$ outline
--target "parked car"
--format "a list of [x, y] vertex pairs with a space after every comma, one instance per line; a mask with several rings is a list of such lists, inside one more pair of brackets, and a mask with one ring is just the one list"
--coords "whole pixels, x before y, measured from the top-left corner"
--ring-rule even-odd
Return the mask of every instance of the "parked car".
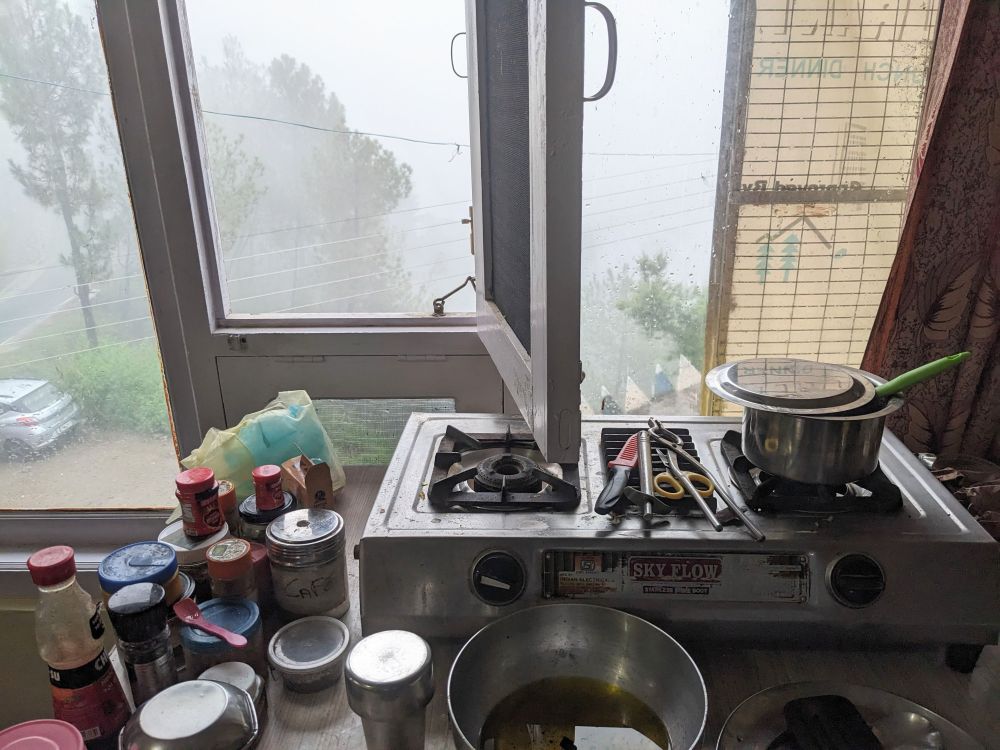
[[67, 435], [80, 423], [79, 408], [70, 396], [61, 392], [50, 382], [42, 379], [1, 379], [0, 384], [0, 445], [7, 456], [19, 457], [39, 452]]

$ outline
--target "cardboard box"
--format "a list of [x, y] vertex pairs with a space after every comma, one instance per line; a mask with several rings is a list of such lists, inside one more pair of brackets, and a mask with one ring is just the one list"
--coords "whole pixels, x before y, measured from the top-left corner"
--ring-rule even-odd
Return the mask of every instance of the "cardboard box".
[[294, 496], [297, 508], [325, 508], [333, 511], [336, 498], [333, 487], [330, 467], [323, 461], [314, 462], [305, 456], [296, 456], [282, 463], [282, 488]]

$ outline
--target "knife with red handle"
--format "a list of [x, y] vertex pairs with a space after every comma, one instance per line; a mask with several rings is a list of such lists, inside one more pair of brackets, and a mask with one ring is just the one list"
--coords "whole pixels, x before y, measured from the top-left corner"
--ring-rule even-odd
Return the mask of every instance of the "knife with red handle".
[[595, 513], [606, 515], [615, 509], [623, 498], [623, 494], [629, 479], [631, 471], [638, 464], [638, 433], [634, 433], [627, 440], [615, 459], [609, 462], [608, 466], [610, 475], [596, 502]]

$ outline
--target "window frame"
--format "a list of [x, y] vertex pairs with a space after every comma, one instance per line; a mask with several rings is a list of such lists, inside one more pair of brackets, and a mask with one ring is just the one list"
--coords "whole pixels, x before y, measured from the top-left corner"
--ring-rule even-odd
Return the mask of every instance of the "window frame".
[[485, 96], [480, 97], [480, 71], [484, 57], [478, 42], [485, 33], [477, 8], [482, 0], [466, 0], [467, 38], [476, 276], [477, 327], [481, 338], [547, 460], [572, 464], [579, 460], [581, 411], [580, 311], [581, 279], [584, 1], [528, 0], [528, 100], [530, 212], [530, 275], [524, 282], [530, 286], [530, 356], [492, 298], [492, 250], [489, 227], [489, 165], [484, 144], [488, 136]]
[[334, 315], [315, 314], [255, 316], [226, 314], [224, 287], [218, 273], [217, 231], [204, 161], [204, 140], [191, 86], [194, 74], [183, 3], [132, 3], [125, 0], [96, 0], [116, 115], [132, 199], [141, 256], [172, 409], [176, 438], [182, 456], [198, 445], [207, 428], [234, 425], [247, 410], [246, 399], [227, 399], [220, 359], [241, 356], [246, 364], [243, 379], [265, 378], [271, 393], [294, 387], [294, 378], [260, 374], [253, 360], [279, 358], [288, 364], [384, 355], [379, 367], [368, 372], [364, 382], [340, 387], [331, 371], [330, 390], [311, 394], [316, 398], [408, 397], [423, 386], [425, 396], [450, 395], [460, 410], [502, 412], [505, 408], [504, 388], [498, 374], [483, 381], [481, 367], [467, 367], [473, 358], [488, 357], [477, 335], [474, 316], [463, 314], [432, 315], [428, 299], [428, 314]]

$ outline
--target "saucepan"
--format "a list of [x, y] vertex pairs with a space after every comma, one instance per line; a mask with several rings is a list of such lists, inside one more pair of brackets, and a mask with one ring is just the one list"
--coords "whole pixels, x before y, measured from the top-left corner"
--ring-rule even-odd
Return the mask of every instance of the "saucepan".
[[886, 418], [904, 404], [898, 392], [960, 364], [970, 355], [965, 352], [934, 361], [887, 382], [873, 374], [845, 366], [786, 358], [761, 358], [728, 363], [715, 368], [706, 375], [706, 384], [716, 395], [743, 406], [742, 445], [744, 454], [756, 466], [767, 473], [805, 483], [835, 485], [857, 481], [870, 475], [877, 467]]
[[[704, 729], [707, 715], [707, 696], [702, 676], [692, 658], [669, 634], [640, 618], [614, 609], [584, 604], [559, 603], [523, 609], [483, 628], [465, 644], [454, 661], [448, 680], [448, 705], [455, 744], [459, 750], [481, 750], [488, 738], [483, 732], [498, 706], [507, 705], [511, 697], [537, 684], [549, 685], [556, 694], [539, 696], [561, 706], [575, 697], [559, 695], [560, 685], [604, 685], [598, 700], [613, 700], [624, 693], [640, 702], [665, 728], [671, 750], [694, 749]], [[579, 735], [569, 740], [579, 742]]]

